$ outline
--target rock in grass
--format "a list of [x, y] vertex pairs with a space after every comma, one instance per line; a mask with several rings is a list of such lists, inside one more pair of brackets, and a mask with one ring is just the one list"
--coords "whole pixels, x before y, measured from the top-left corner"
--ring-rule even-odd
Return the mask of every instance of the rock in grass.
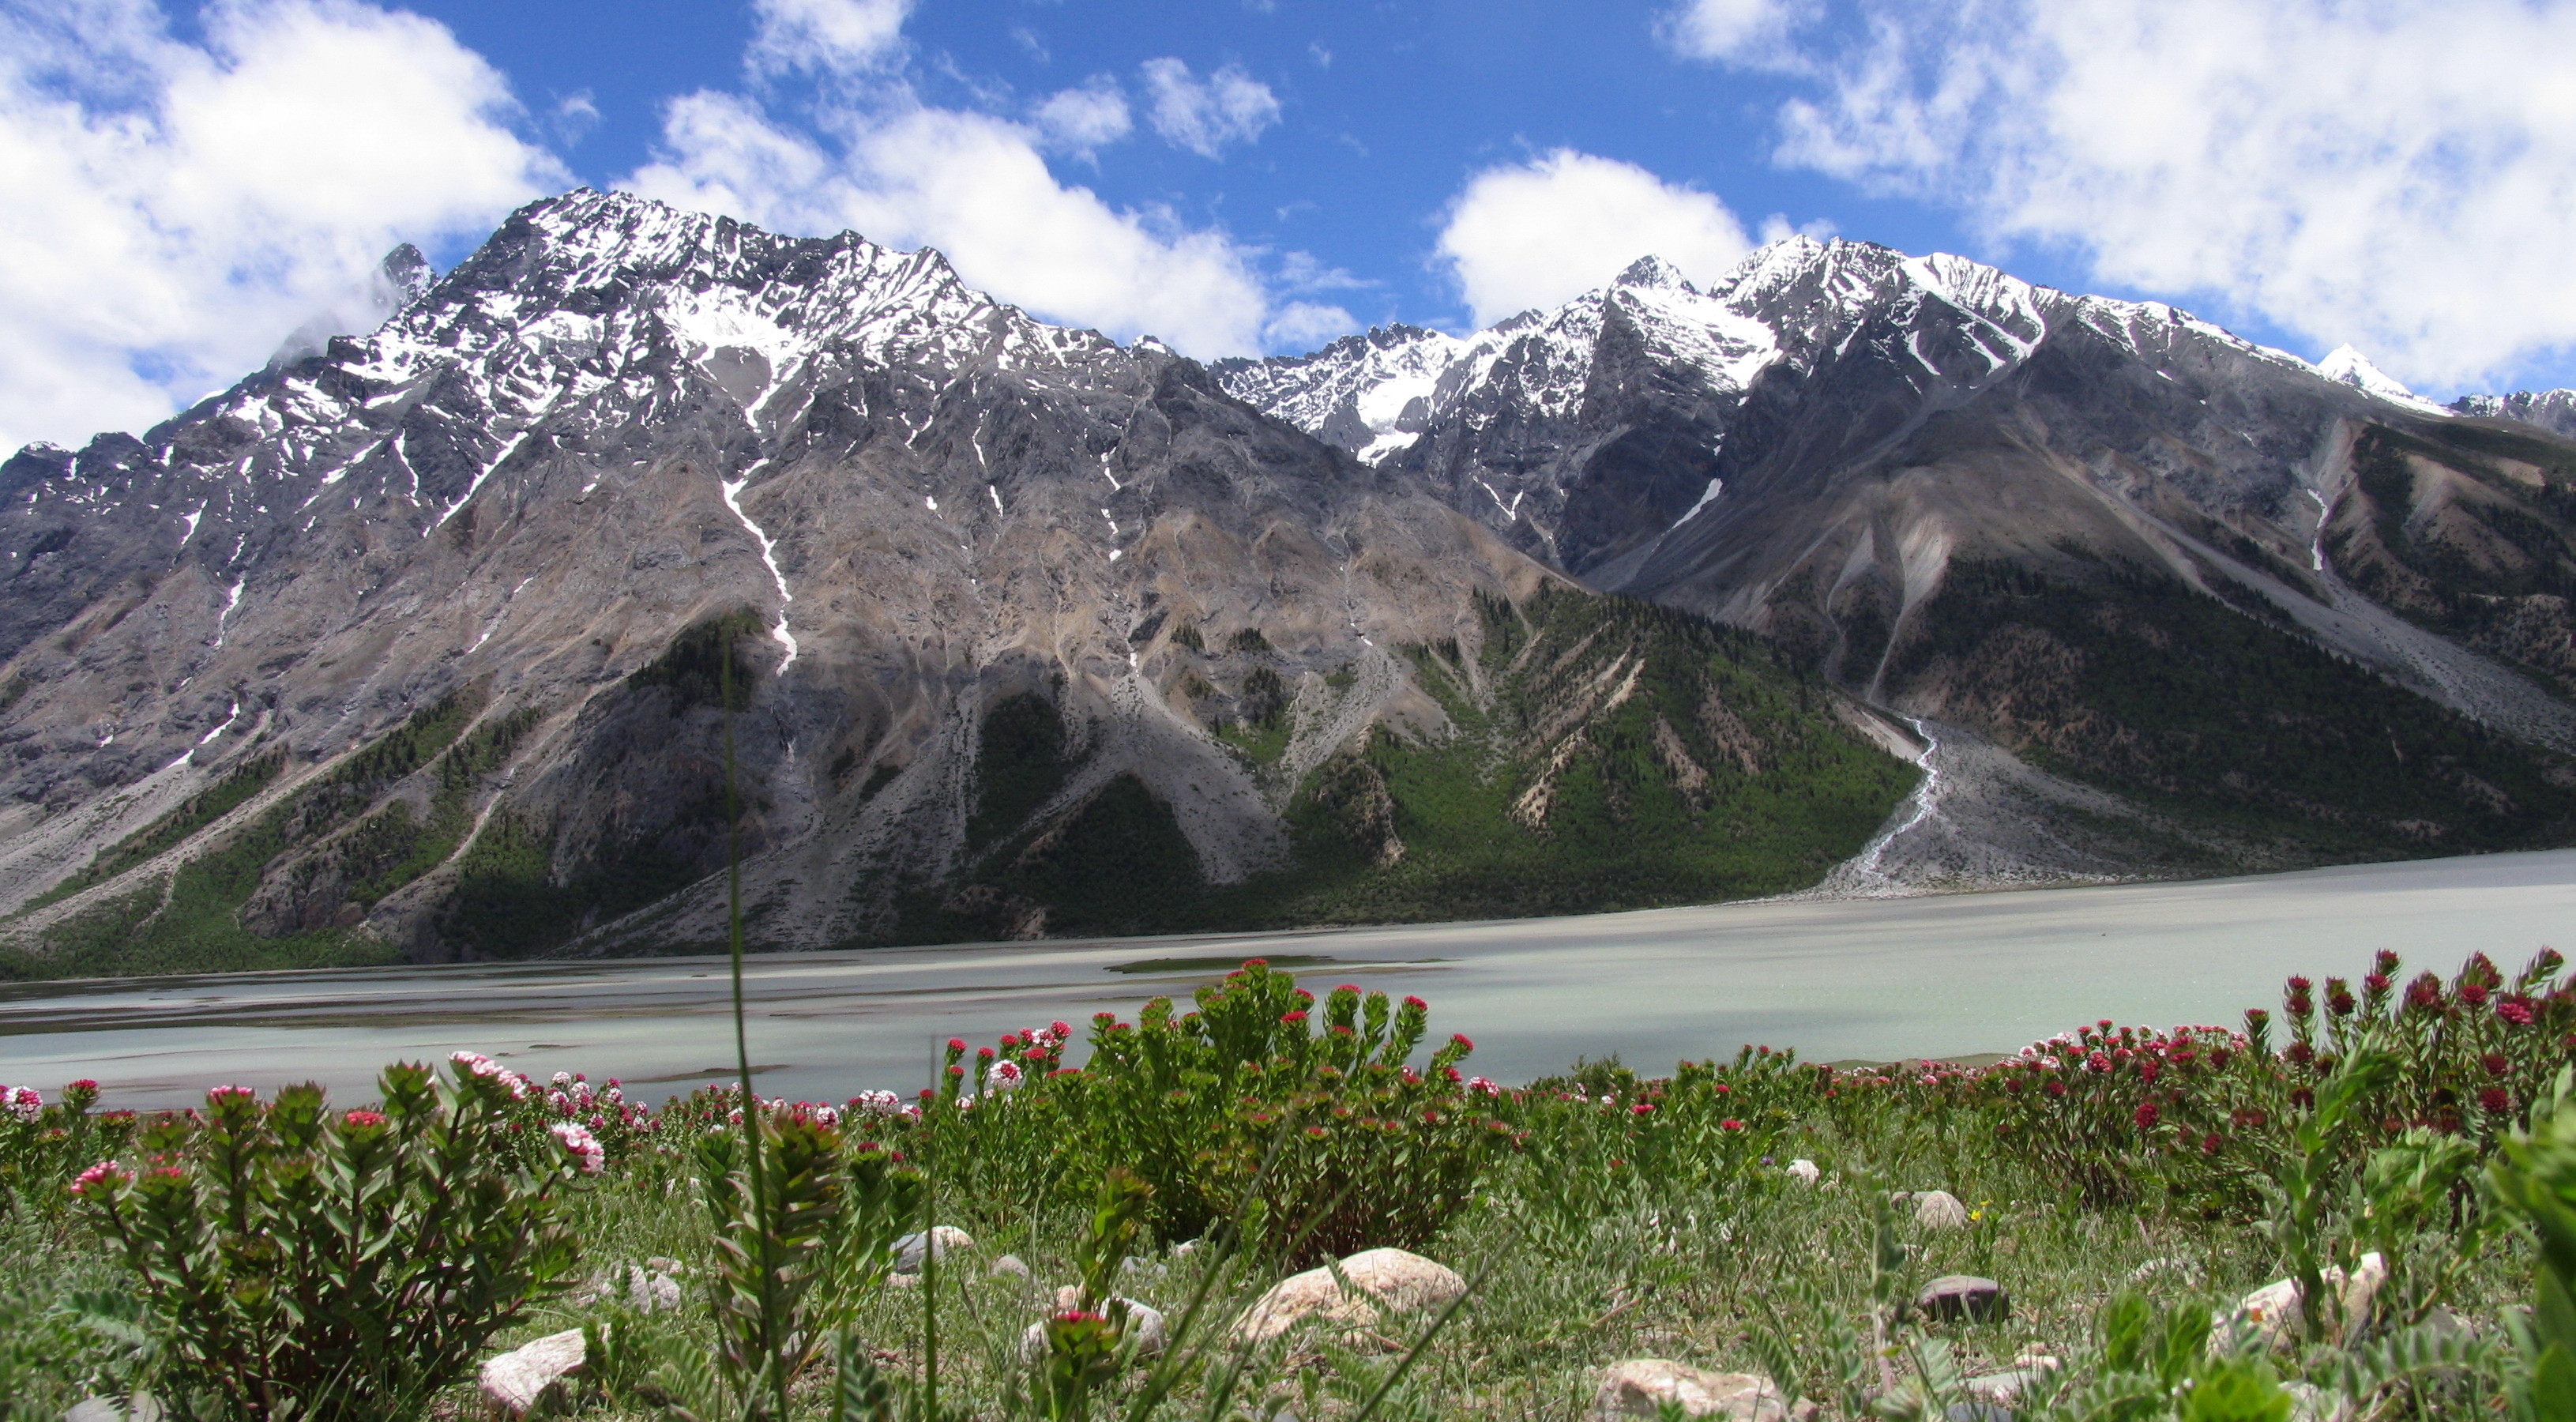
[[[1133, 1340], [1132, 1360], [1140, 1362], [1159, 1356], [1168, 1345], [1168, 1325], [1161, 1311], [1131, 1299], [1122, 1299], [1128, 1314], [1127, 1337]], [[1045, 1323], [1033, 1324], [1024, 1332], [1021, 1343], [1022, 1361], [1033, 1367], [1042, 1362], [1048, 1351]]]
[[1962, 1387], [1976, 1402], [2007, 1409], [2019, 1406], [2060, 1366], [2059, 1359], [2041, 1356], [2024, 1356], [2009, 1371], [1970, 1377], [1963, 1380]]
[[1260, 1343], [1276, 1338], [1312, 1317], [1340, 1324], [1364, 1324], [1374, 1320], [1382, 1308], [1399, 1312], [1443, 1306], [1464, 1294], [1467, 1285], [1457, 1273], [1436, 1262], [1401, 1249], [1379, 1248], [1350, 1255], [1337, 1266], [1354, 1291], [1346, 1295], [1330, 1266], [1313, 1269], [1281, 1281], [1255, 1302], [1235, 1324], [1232, 1334], [1238, 1343]]
[[893, 1272], [899, 1275], [917, 1275], [922, 1271], [926, 1256], [934, 1251], [938, 1259], [944, 1261], [956, 1250], [972, 1251], [977, 1247], [974, 1239], [962, 1229], [949, 1226], [936, 1226], [925, 1236], [921, 1231], [903, 1235], [895, 1241], [896, 1261]]
[[1789, 1422], [1797, 1414], [1781, 1388], [1763, 1375], [1744, 1373], [1711, 1373], [1666, 1359], [1634, 1359], [1606, 1367], [1594, 1401], [1593, 1416], [1596, 1422], [1619, 1422], [1632, 1417], [1659, 1417], [1667, 1406], [1677, 1406], [1684, 1416], [1740, 1422]]
[[161, 1422], [165, 1415], [158, 1403], [148, 1396], [137, 1396], [131, 1400], [130, 1408], [109, 1398], [91, 1397], [73, 1406], [65, 1415], [64, 1422]]
[[1945, 1190], [1935, 1190], [1914, 1196], [1916, 1221], [1925, 1228], [1952, 1229], [1965, 1228], [1970, 1223], [1968, 1211], [1962, 1202]]
[[1925, 1285], [1914, 1300], [1918, 1310], [1936, 1319], [1996, 1322], [2009, 1317], [2009, 1297], [2004, 1288], [1994, 1280], [1975, 1276], [1951, 1275], [1936, 1278]]
[[[2299, 1333], [2303, 1296], [2299, 1281], [2285, 1277], [2253, 1291], [2241, 1300], [2233, 1315], [2268, 1347], [2277, 1346]], [[2321, 1271], [2322, 1281], [2338, 1295], [2343, 1328], [2350, 1328], [2366, 1320], [2378, 1290], [2388, 1277], [2388, 1267], [2380, 1252], [2365, 1253], [2349, 1280], [2341, 1268], [2330, 1266]], [[2214, 1351], [2225, 1345], [2230, 1319], [2222, 1316], [2210, 1342]]]
[[512, 1417], [523, 1416], [532, 1410], [566, 1375], [580, 1368], [585, 1360], [584, 1336], [580, 1328], [541, 1337], [513, 1351], [487, 1359], [480, 1369], [479, 1380], [483, 1397]]

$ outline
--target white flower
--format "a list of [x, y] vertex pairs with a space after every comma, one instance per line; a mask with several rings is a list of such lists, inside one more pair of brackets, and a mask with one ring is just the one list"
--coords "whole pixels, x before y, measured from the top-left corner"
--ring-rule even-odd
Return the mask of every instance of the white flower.
[[869, 1090], [861, 1092], [852, 1099], [852, 1104], [871, 1115], [882, 1117], [892, 1117], [902, 1111], [902, 1103], [897, 1094], [889, 1090]]
[[988, 1077], [990, 1090], [996, 1092], [1009, 1092], [1017, 1089], [1024, 1084], [1024, 1073], [1017, 1063], [1005, 1060], [995, 1066]]
[[1464, 1084], [1467, 1090], [1498, 1098], [1502, 1093], [1502, 1088], [1496, 1083], [1484, 1076], [1479, 1075], [1468, 1078]]
[[1787, 1173], [1805, 1185], [1813, 1187], [1821, 1177], [1821, 1170], [1813, 1161], [1805, 1158], [1795, 1158], [1786, 1169]]
[[570, 1072], [560, 1070], [551, 1077], [551, 1085], [559, 1089], [569, 1088], [572, 1084], [574, 1078]]
[[565, 1121], [552, 1124], [549, 1129], [568, 1154], [574, 1157], [581, 1174], [599, 1174], [605, 1166], [605, 1148], [588, 1129], [575, 1122]]
[[24, 1124], [33, 1124], [40, 1118], [44, 1104], [41, 1093], [32, 1087], [20, 1086], [0, 1091], [0, 1105]]

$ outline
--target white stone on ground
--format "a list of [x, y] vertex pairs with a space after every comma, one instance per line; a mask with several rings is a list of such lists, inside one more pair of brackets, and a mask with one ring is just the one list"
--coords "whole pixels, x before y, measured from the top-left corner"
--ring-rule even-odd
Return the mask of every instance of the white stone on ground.
[[[2287, 1278], [2275, 1281], [2249, 1293], [2238, 1303], [2234, 1317], [2242, 1320], [2267, 1347], [2276, 1347], [2296, 1335], [2301, 1326], [2302, 1290], [2298, 1280]], [[2365, 1320], [2378, 1290], [2388, 1277], [2388, 1267], [2380, 1252], [2365, 1253], [2349, 1280], [2341, 1268], [2330, 1266], [2321, 1271], [2323, 1283], [2337, 1291], [2344, 1328]], [[2231, 1319], [2222, 1315], [2210, 1343], [2213, 1354], [2226, 1346]]]
[[64, 1422], [161, 1422], [165, 1415], [158, 1403], [148, 1396], [133, 1397], [130, 1410], [106, 1397], [90, 1397], [74, 1405], [65, 1415]]
[[948, 1226], [935, 1226], [930, 1232], [927, 1244], [922, 1233], [916, 1232], [899, 1237], [895, 1242], [896, 1260], [894, 1272], [899, 1275], [916, 1275], [922, 1271], [926, 1255], [934, 1252], [937, 1259], [945, 1261], [953, 1251], [973, 1251], [977, 1246], [971, 1235], [959, 1228]]
[[1916, 1221], [1925, 1228], [1944, 1229], [1964, 1228], [1970, 1223], [1968, 1211], [1963, 1203], [1947, 1191], [1935, 1190], [1914, 1196]]
[[1634, 1359], [1606, 1367], [1594, 1399], [1593, 1416], [1597, 1422], [1620, 1422], [1631, 1417], [1657, 1417], [1666, 1405], [1678, 1406], [1684, 1416], [1738, 1422], [1790, 1422], [1794, 1411], [1781, 1388], [1763, 1375], [1744, 1373], [1711, 1373], [1666, 1359]]
[[487, 1359], [480, 1368], [479, 1381], [484, 1398], [513, 1417], [525, 1415], [567, 1374], [581, 1367], [586, 1359], [583, 1330], [575, 1329], [539, 1338], [515, 1350]]
[[1281, 1281], [1256, 1301], [1236, 1323], [1232, 1333], [1237, 1342], [1266, 1343], [1311, 1317], [1349, 1326], [1374, 1322], [1382, 1308], [1400, 1312], [1443, 1306], [1463, 1295], [1466, 1283], [1457, 1273], [1436, 1262], [1401, 1249], [1381, 1248], [1362, 1251], [1340, 1261], [1339, 1268], [1354, 1292], [1346, 1295], [1330, 1267], [1319, 1267]]
[[[1132, 1299], [1122, 1299], [1128, 1312], [1127, 1335], [1134, 1340], [1133, 1360], [1142, 1361], [1159, 1356], [1168, 1345], [1168, 1328], [1164, 1315], [1154, 1308]], [[1048, 1351], [1045, 1323], [1033, 1324], [1024, 1332], [1021, 1343], [1021, 1355], [1024, 1363], [1034, 1366], [1043, 1361]], [[1059, 1312], [1073, 1307], [1059, 1294]]]

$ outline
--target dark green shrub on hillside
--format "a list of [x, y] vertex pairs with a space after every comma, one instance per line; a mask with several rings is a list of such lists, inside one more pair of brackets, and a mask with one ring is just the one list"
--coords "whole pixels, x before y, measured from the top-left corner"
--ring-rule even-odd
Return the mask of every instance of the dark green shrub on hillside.
[[[747, 607], [693, 624], [679, 632], [660, 656], [631, 674], [627, 683], [639, 687], [668, 687], [673, 693], [672, 711], [676, 715], [696, 706], [714, 706], [735, 711], [748, 710], [758, 685], [760, 669], [749, 654], [767, 633], [767, 624], [755, 610]], [[732, 662], [729, 678], [725, 660], [729, 655]]]

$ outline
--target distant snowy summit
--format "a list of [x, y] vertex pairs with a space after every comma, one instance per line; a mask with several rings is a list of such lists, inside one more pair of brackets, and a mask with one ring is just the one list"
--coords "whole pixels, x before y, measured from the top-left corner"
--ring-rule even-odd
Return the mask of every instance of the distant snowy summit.
[[2246, 340], [2166, 304], [2074, 295], [2026, 283], [1993, 267], [1946, 253], [1917, 258], [1873, 243], [1793, 236], [1761, 248], [1703, 288], [1662, 257], [1644, 256], [1608, 284], [1552, 309], [1531, 309], [1464, 338], [1403, 323], [1344, 337], [1311, 354], [1217, 362], [1219, 380], [1237, 397], [1377, 464], [1403, 452], [1452, 413], [1472, 411], [1474, 419], [1571, 417], [1591, 390], [1605, 331], [1631, 339], [1665, 366], [1693, 371], [1713, 398], [1737, 397], [1775, 364], [1802, 374], [1819, 352], [1842, 350], [1870, 318], [1931, 303], [1962, 318], [1990, 378], [2014, 366], [2053, 329], [2080, 322], [2140, 352], [2168, 347], [2176, 334], [2215, 341], [2417, 412], [2523, 420], [2563, 434], [2576, 433], [2576, 391], [2468, 396], [2448, 408], [2422, 398], [2346, 344], [2316, 365]]

